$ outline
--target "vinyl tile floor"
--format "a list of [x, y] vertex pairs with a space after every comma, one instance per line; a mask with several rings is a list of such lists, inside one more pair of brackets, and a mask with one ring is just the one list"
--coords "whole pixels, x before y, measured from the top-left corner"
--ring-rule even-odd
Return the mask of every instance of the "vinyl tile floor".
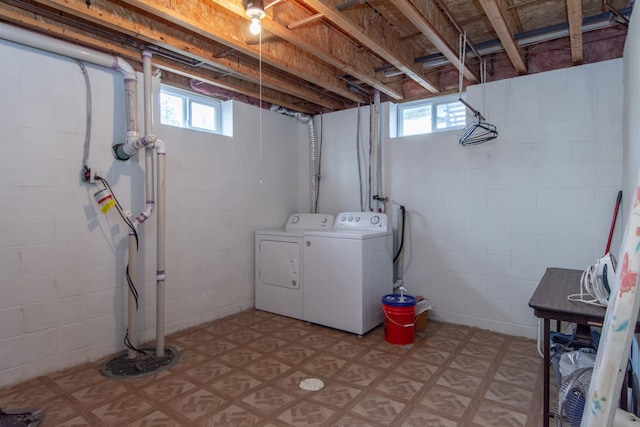
[[[40, 426], [147, 426], [152, 427], [187, 426], [410, 426], [448, 427], [511, 426], [536, 427], [542, 425], [542, 363], [534, 341], [464, 326], [428, 321], [425, 331], [417, 333], [413, 344], [404, 346], [387, 344], [382, 325], [361, 337], [297, 320], [253, 309], [167, 336], [165, 344], [181, 352], [180, 361], [173, 366], [148, 377], [121, 379], [107, 378], [100, 373], [101, 361], [83, 365], [0, 390], [0, 408], [44, 408], [45, 418]], [[316, 391], [303, 390], [299, 384], [306, 379], [321, 379], [325, 387]]]

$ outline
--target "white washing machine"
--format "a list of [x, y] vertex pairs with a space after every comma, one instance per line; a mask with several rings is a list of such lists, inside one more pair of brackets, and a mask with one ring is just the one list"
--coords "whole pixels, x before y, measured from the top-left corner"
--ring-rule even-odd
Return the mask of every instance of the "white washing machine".
[[261, 310], [303, 320], [303, 266], [302, 257], [303, 237], [305, 231], [314, 230], [318, 231], [332, 228], [334, 219], [333, 215], [298, 213], [290, 216], [284, 228], [269, 230], [255, 231], [255, 308]]
[[393, 245], [391, 228], [387, 226], [387, 217], [384, 213], [364, 212], [344, 212], [337, 216], [332, 230], [323, 232], [306, 232], [304, 238], [303, 256], [305, 260], [303, 279], [305, 284], [303, 309], [304, 320], [318, 324], [357, 334], [365, 333], [383, 322], [382, 304], [381, 300], [384, 295], [393, 292]]

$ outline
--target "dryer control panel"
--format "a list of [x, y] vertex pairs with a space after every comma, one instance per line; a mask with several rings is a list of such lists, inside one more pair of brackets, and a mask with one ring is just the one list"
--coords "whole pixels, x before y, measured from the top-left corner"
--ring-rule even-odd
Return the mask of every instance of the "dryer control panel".
[[347, 229], [370, 230], [387, 231], [387, 216], [385, 213], [367, 212], [342, 212], [336, 216], [334, 224], [334, 229]]
[[293, 213], [289, 218], [285, 226], [285, 231], [298, 230], [329, 230], [332, 228], [334, 219], [333, 215], [323, 214], [301, 213]]

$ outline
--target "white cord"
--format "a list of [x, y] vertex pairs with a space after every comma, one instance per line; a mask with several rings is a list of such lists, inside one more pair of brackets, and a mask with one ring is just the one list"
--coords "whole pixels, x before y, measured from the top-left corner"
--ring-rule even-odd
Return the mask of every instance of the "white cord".
[[568, 295], [568, 300], [581, 302], [602, 307], [606, 307], [608, 303], [609, 294], [604, 285], [602, 278], [598, 277], [597, 272], [600, 260], [597, 263], [587, 268], [582, 274], [580, 282], [580, 293]]

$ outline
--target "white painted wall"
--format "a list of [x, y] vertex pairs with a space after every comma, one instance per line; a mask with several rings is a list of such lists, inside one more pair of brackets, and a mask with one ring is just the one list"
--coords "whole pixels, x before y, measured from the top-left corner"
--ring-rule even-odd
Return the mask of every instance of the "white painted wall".
[[[0, 57], [13, 59], [0, 68], [0, 122], [2, 155], [0, 159], [0, 376], [0, 387], [121, 351], [125, 327], [124, 267], [127, 259], [127, 229], [113, 208], [106, 216], [99, 211], [92, 196], [97, 187], [80, 182], [86, 115], [86, 90], [81, 70], [76, 61], [0, 41]], [[295, 119], [242, 104], [233, 103], [235, 122], [232, 138], [155, 125], [154, 131], [167, 145], [167, 198], [166, 324], [167, 334], [253, 306], [253, 231], [259, 228], [282, 226], [290, 213], [309, 210], [308, 190], [299, 184], [301, 176], [308, 176], [307, 127]], [[87, 64], [93, 101], [90, 162], [101, 169], [122, 205], [137, 214], [144, 207], [143, 162], [134, 157], [128, 162], [115, 161], [111, 154], [111, 143], [124, 140], [124, 87], [121, 74]], [[139, 290], [141, 295], [139, 321], [141, 341], [155, 339], [155, 216], [142, 225], [140, 245]], [[260, 144], [259, 113], [263, 122], [262, 140]]]
[[[516, 335], [535, 337], [537, 324], [528, 301], [545, 269], [550, 266], [583, 269], [604, 253], [617, 192], [622, 186], [622, 59], [527, 76], [470, 87], [466, 99], [498, 127], [499, 139], [479, 146], [463, 148], [459, 146], [456, 131], [389, 140], [388, 128], [384, 130], [384, 194], [407, 208], [409, 231], [404, 279], [411, 293], [424, 295], [433, 302], [432, 319], [465, 324]], [[334, 214], [358, 206], [353, 187], [357, 169], [352, 147], [355, 133], [355, 111], [325, 114], [324, 165], [321, 210]], [[618, 250], [621, 223], [612, 249]]]

